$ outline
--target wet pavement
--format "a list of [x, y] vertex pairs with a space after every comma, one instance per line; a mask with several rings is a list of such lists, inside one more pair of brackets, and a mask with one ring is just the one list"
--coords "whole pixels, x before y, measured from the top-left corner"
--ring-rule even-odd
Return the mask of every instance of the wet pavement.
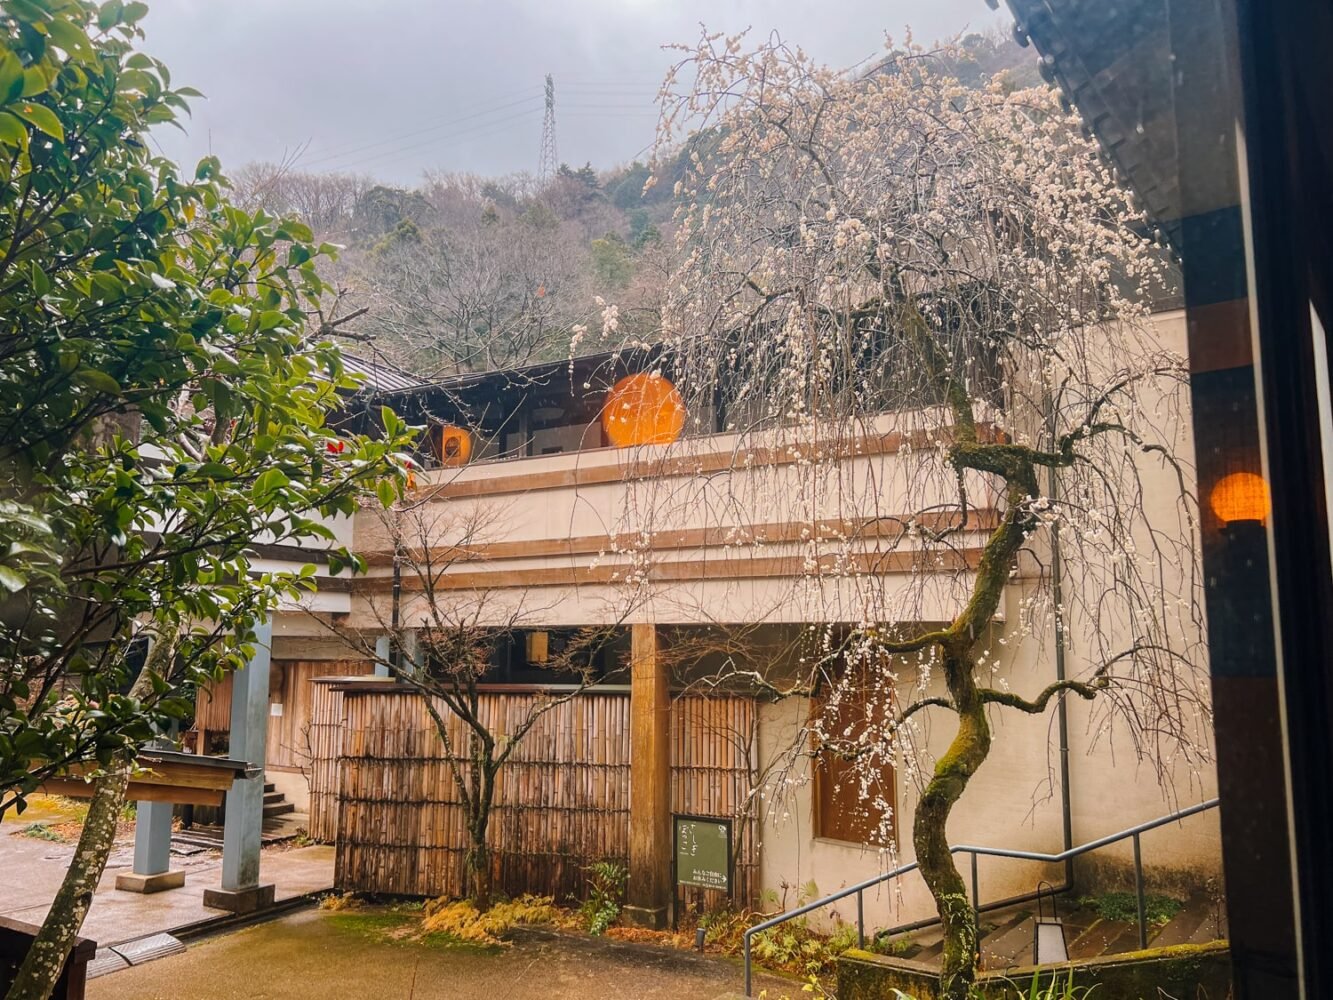
[[[346, 913], [307, 909], [259, 925], [191, 943], [186, 952], [95, 979], [88, 984], [88, 1000], [259, 1000], [266, 997], [311, 1000], [370, 997], [421, 1000], [498, 1000], [515, 997], [541, 997], [556, 1000], [708, 1000], [740, 991], [742, 973], [738, 961], [650, 945], [634, 944], [532, 928], [519, 931], [512, 946], [485, 948], [432, 941], [402, 940], [368, 928], [368, 922]], [[769, 1000], [802, 997], [801, 984], [764, 976], [756, 982], [756, 994], [765, 987]]]
[[[104, 947], [229, 914], [202, 906], [204, 889], [221, 885], [221, 851], [202, 850], [187, 856], [172, 855], [172, 869], [187, 872], [184, 887], [148, 895], [114, 889], [116, 875], [132, 870], [133, 847], [132, 838], [117, 840], [81, 933]], [[29, 822], [22, 820], [0, 824], [0, 915], [36, 924], [41, 922], [59, 886], [75, 846], [34, 838], [19, 833]], [[265, 849], [261, 858], [261, 881], [275, 883], [277, 901], [329, 888], [333, 883], [334, 849], [324, 845], [290, 849], [281, 846]]]

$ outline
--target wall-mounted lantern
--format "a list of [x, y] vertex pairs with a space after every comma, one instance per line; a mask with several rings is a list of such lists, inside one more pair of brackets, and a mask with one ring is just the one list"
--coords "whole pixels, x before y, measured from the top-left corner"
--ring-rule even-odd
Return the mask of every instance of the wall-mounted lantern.
[[671, 443], [678, 439], [685, 426], [686, 410], [680, 393], [672, 383], [662, 376], [650, 373], [636, 373], [620, 379], [608, 393], [601, 417], [603, 428], [610, 443], [617, 447]]
[[458, 467], [466, 464], [470, 459], [473, 449], [472, 436], [466, 429], [452, 425], [442, 425], [437, 432], [437, 455], [441, 465], [445, 467]]
[[1266, 481], [1258, 474], [1246, 471], [1227, 474], [1215, 484], [1210, 494], [1209, 501], [1211, 508], [1223, 525], [1241, 522], [1255, 522], [1263, 525], [1271, 511], [1271, 502]]

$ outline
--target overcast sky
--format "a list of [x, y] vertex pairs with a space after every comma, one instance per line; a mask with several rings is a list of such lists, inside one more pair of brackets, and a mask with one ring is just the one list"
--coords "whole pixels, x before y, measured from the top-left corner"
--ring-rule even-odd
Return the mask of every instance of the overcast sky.
[[207, 96], [195, 102], [188, 136], [164, 129], [158, 138], [165, 152], [186, 164], [211, 151], [231, 170], [251, 160], [280, 160], [305, 147], [298, 163], [313, 170], [350, 170], [409, 185], [429, 168], [495, 174], [537, 169], [540, 148], [543, 78], [549, 71], [555, 78], [558, 153], [562, 161], [605, 168], [640, 156], [654, 136], [653, 93], [672, 57], [661, 45], [696, 40], [701, 21], [711, 30], [777, 31], [822, 62], [844, 68], [882, 52], [885, 31], [899, 38], [909, 24], [919, 42], [1007, 23], [977, 0], [483, 0], [152, 0], [144, 49], [166, 62], [175, 85], [193, 85]]

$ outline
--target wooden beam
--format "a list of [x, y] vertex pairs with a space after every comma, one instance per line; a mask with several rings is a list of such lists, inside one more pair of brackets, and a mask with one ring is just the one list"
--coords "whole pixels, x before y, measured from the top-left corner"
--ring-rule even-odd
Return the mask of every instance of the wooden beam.
[[[491, 590], [553, 586], [576, 586], [618, 583], [632, 567], [628, 564], [604, 563], [593, 566], [575, 566], [517, 569], [494, 568], [440, 572], [431, 583], [434, 591], [467, 590]], [[653, 562], [645, 571], [650, 582], [683, 582], [775, 578], [809, 579], [813, 577], [804, 555], [782, 555], [709, 558]], [[884, 575], [926, 571], [943, 575], [976, 569], [982, 551], [980, 547], [939, 551], [910, 550], [855, 553], [846, 558], [830, 554], [819, 558], [817, 570], [826, 572], [831, 583], [852, 574]], [[357, 580], [355, 593], [387, 593], [393, 589], [392, 577], [378, 576]], [[428, 589], [419, 575], [407, 571], [401, 578], [402, 592], [419, 592]]]
[[[221, 806], [224, 795], [223, 791], [198, 787], [171, 785], [132, 780], [129, 784], [126, 797], [128, 801], [144, 801], [211, 806]], [[46, 781], [39, 787], [44, 793], [83, 799], [92, 798], [94, 784], [78, 778], [54, 778]]]
[[667, 668], [659, 652], [656, 625], [635, 623], [631, 628], [630, 761], [630, 794], [633, 805], [630, 811], [629, 866], [626, 915], [632, 922], [645, 926], [666, 927], [671, 900], [670, 744], [670, 700]]
[[[965, 527], [968, 532], [990, 532], [1000, 520], [997, 508], [970, 510], [966, 526], [956, 512], [928, 512], [881, 517], [777, 522], [732, 526], [723, 525], [652, 532], [648, 546], [654, 553], [672, 550], [730, 546], [734, 548], [757, 543], [792, 543], [842, 537], [862, 539], [897, 539], [906, 532], [909, 520], [930, 531]], [[407, 546], [403, 551], [408, 561], [430, 559], [431, 564], [442, 565], [450, 562], [490, 562], [504, 559], [601, 554], [632, 549], [644, 543], [641, 535], [634, 533], [611, 535], [605, 533], [554, 539], [534, 539], [461, 545], [434, 545], [428, 551]], [[391, 567], [396, 553], [389, 549], [359, 552], [370, 567]]]
[[[451, 471], [451, 478], [436, 485], [423, 485], [417, 493], [421, 500], [438, 501], [459, 498], [533, 493], [537, 491], [619, 483], [642, 479], [679, 478], [786, 465], [806, 460], [816, 451], [826, 459], [851, 460], [876, 455], [892, 455], [907, 445], [916, 451], [952, 439], [948, 431], [919, 431], [867, 435], [851, 443], [841, 439], [826, 439], [799, 445], [746, 448], [726, 448], [685, 456], [675, 449], [649, 459], [632, 458], [628, 461], [538, 472], [518, 473], [486, 477], [465, 474], [476, 467], [467, 466]], [[988, 423], [977, 426], [983, 440], [1004, 440], [1004, 433]], [[635, 454], [636, 449], [602, 449]]]

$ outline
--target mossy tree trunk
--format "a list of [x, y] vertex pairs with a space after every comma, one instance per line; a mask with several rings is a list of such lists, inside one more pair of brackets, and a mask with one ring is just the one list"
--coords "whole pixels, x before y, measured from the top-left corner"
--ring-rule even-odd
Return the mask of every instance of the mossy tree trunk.
[[938, 760], [932, 777], [916, 805], [912, 835], [919, 867], [936, 905], [945, 936], [941, 964], [942, 996], [948, 1000], [965, 1000], [976, 975], [978, 944], [973, 905], [963, 878], [951, 857], [947, 836], [947, 822], [952, 809], [990, 750], [991, 736], [985, 710], [972, 677], [972, 662], [966, 660], [946, 662], [948, 685], [959, 714], [959, 727], [947, 752]]
[[[119, 816], [125, 803], [130, 773], [130, 760], [120, 759], [103, 775], [94, 780], [92, 797], [76, 850], [53, 902], [6, 996], [6, 1000], [46, 1000], [51, 994], [90, 908], [115, 840]], [[130, 697], [145, 698], [151, 691], [151, 675], [166, 677], [175, 651], [175, 640], [156, 639], [130, 693]]]
[[123, 766], [94, 781], [94, 793], [76, 850], [57, 895], [6, 996], [6, 1000], [47, 1000], [54, 988], [89, 909], [115, 839], [118, 817], [124, 804], [130, 770]]

